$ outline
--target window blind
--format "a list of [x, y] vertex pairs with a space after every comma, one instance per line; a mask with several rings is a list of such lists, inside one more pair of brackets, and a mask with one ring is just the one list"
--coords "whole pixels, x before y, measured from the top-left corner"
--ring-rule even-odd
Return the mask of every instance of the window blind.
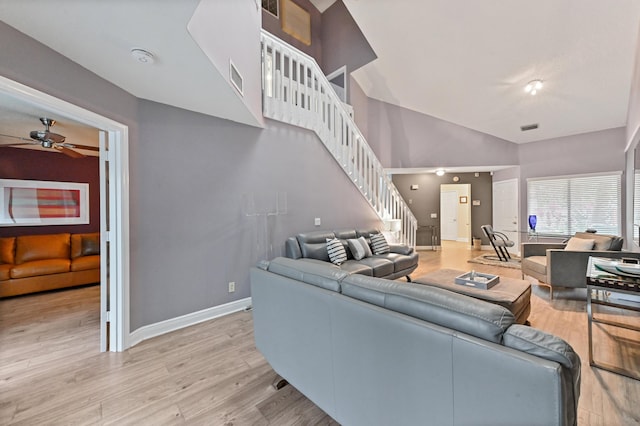
[[620, 235], [621, 231], [620, 221], [621, 201], [621, 173], [612, 173], [607, 174], [572, 176], [542, 179], [530, 179], [527, 183], [528, 215], [536, 214], [537, 218], [536, 231], [541, 234], [559, 236], [569, 236], [577, 232], [582, 232], [589, 228], [596, 229], [598, 233]]

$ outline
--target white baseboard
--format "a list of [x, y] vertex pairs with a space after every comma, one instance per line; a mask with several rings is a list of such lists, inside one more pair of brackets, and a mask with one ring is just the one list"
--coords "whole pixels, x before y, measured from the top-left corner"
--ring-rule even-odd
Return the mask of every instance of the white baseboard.
[[251, 306], [251, 297], [246, 298], [224, 304], [163, 321], [141, 327], [130, 333], [128, 341], [128, 347], [131, 347], [145, 340], [167, 333], [219, 317], [240, 311]]

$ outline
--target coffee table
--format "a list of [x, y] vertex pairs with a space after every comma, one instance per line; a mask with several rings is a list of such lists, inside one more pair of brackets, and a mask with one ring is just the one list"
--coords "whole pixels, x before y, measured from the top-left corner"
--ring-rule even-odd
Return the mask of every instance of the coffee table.
[[454, 281], [456, 277], [468, 272], [454, 269], [442, 269], [429, 273], [412, 280], [415, 283], [437, 287], [485, 301], [503, 306], [513, 313], [518, 324], [526, 324], [531, 308], [530, 304], [531, 288], [531, 284], [527, 281], [518, 279], [501, 277], [499, 283], [488, 290], [457, 284]]

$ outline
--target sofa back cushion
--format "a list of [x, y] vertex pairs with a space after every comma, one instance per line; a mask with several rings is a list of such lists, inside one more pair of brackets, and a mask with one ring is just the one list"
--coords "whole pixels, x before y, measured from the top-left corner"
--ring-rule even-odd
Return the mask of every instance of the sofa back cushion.
[[70, 233], [64, 233], [62, 234], [36, 235], [28, 236], [20, 236], [16, 238], [16, 256], [15, 263], [20, 264], [31, 261], [49, 259], [69, 259], [70, 255]]
[[301, 259], [296, 260], [282, 257], [278, 257], [269, 262], [265, 269], [270, 272], [290, 278], [312, 285], [336, 292], [340, 292], [340, 281], [349, 274], [329, 263], [325, 264], [315, 263]]
[[15, 251], [16, 237], [4, 237], [0, 239], [0, 264], [15, 264]]
[[73, 259], [82, 256], [96, 255], [100, 253], [100, 234], [96, 232], [97, 233], [93, 233], [71, 234], [71, 258]]
[[315, 232], [311, 232], [296, 235], [299, 244], [301, 253], [303, 258], [309, 258], [321, 260], [328, 262], [330, 261], [328, 256], [326, 239], [334, 239], [335, 233], [328, 231], [319, 231]]
[[574, 236], [575, 238], [588, 239], [594, 240], [593, 250], [600, 251], [621, 251], [623, 243], [623, 238], [617, 236], [611, 235], [593, 233], [581, 232], [576, 232]]
[[363, 301], [471, 335], [493, 342], [501, 343], [503, 334], [508, 327], [515, 323], [515, 318], [511, 312], [504, 307], [438, 288], [416, 284], [404, 283], [360, 275], [351, 275], [344, 278], [341, 283], [342, 294]]

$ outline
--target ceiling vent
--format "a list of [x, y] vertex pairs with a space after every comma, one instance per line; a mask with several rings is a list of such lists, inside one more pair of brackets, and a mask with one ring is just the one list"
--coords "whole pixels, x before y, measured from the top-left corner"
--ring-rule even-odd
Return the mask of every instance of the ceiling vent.
[[536, 129], [540, 126], [537, 123], [535, 124], [524, 125], [520, 127], [522, 132]]
[[235, 66], [231, 60], [230, 63], [230, 80], [231, 82], [241, 95], [243, 96], [243, 78], [236, 67]]

